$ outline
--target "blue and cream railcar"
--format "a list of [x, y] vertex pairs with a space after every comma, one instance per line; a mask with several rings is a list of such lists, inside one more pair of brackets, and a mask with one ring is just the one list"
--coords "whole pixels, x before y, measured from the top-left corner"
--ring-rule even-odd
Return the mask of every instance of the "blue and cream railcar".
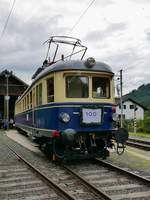
[[15, 119], [16, 127], [23, 130], [36, 139], [42, 149], [55, 159], [55, 157], [64, 159], [93, 157], [97, 156], [104, 157], [108, 156], [108, 147], [112, 146], [111, 142], [113, 135], [113, 130], [116, 130], [115, 123], [116, 118], [114, 100], [114, 83], [113, 78], [114, 74], [109, 66], [100, 62], [96, 62], [92, 59], [88, 59], [87, 61], [61, 61], [51, 65], [41, 72], [36, 78], [31, 85], [17, 101], [15, 108]]

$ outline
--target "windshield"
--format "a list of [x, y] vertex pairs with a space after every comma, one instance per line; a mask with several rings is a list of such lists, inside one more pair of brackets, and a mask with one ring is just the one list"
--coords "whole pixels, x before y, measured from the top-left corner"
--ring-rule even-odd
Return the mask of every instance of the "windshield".
[[88, 98], [89, 96], [89, 78], [85, 76], [67, 76], [66, 79], [66, 96], [69, 98]]
[[99, 77], [93, 77], [92, 80], [92, 94], [93, 98], [109, 98], [110, 96], [110, 82], [109, 78]]

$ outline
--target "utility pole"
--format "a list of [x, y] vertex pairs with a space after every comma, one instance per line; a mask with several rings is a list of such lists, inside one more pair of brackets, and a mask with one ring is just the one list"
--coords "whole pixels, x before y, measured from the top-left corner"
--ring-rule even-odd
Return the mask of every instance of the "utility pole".
[[134, 132], [136, 135], [137, 129], [137, 123], [136, 120], [137, 122], [136, 116], [136, 112], [137, 108], [135, 103], [134, 106]]
[[4, 75], [6, 79], [6, 94], [5, 98], [6, 102], [6, 116], [5, 121], [6, 119], [5, 123], [7, 124], [7, 128], [8, 130], [9, 120], [9, 97], [10, 99], [9, 94], [9, 78], [12, 74], [13, 73], [6, 70], [4, 73]]
[[123, 84], [122, 79], [122, 74], [123, 70], [121, 68], [120, 73], [120, 99], [121, 113], [121, 124], [120, 124], [122, 129], [123, 126], [123, 105], [122, 94], [123, 86], [122, 88]]
[[9, 75], [7, 74], [5, 74], [6, 80], [6, 104], [7, 102], [6, 107], [6, 114], [7, 122], [9, 122], [9, 98], [8, 93], [9, 95], [8, 86], [8, 81]]

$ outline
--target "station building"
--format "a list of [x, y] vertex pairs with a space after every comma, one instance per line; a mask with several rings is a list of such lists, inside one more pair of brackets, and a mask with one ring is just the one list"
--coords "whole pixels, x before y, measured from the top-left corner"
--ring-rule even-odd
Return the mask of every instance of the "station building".
[[[14, 75], [12, 71], [5, 70], [1, 72], [0, 73], [0, 120], [7, 119], [7, 115], [9, 119], [14, 119], [14, 110], [15, 102], [20, 95], [25, 91], [28, 86], [26, 83], [16, 76]], [[7, 107], [9, 108], [7, 112]]]

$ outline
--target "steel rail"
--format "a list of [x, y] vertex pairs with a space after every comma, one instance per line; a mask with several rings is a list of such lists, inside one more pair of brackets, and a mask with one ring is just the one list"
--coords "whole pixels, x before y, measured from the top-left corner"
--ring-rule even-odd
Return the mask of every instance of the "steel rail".
[[98, 189], [92, 184], [88, 181], [86, 180], [81, 176], [73, 170], [68, 167], [69, 166], [63, 165], [63, 166], [68, 172], [69, 170], [69, 174], [70, 173], [82, 181], [85, 186], [89, 189], [96, 195], [97, 195], [101, 198], [104, 198], [106, 200], [112, 200], [112, 198], [103, 191], [99, 189]]
[[137, 140], [135, 139], [128, 139], [128, 142], [127, 140], [126, 145], [138, 148], [148, 151], [150, 151], [150, 142]]
[[150, 186], [150, 180], [146, 178], [136, 174], [132, 172], [130, 172], [124, 169], [113, 164], [106, 162], [108, 161], [101, 160], [97, 158], [93, 160], [97, 163], [95, 164], [99, 164], [116, 170], [120, 172], [125, 175], [130, 176], [131, 176], [135, 179], [137, 179], [142, 182], [143, 182], [149, 186]]
[[69, 194], [63, 189], [59, 186], [57, 185], [48, 178], [39, 170], [31, 164], [25, 159], [20, 155], [13, 149], [10, 146], [6, 145], [14, 154], [16, 156], [22, 161], [34, 172], [49, 186], [53, 188], [56, 192], [56, 193], [66, 199], [72, 200], [76, 200], [75, 199], [72, 195]]
[[[138, 142], [144, 144], [150, 145], [150, 140], [143, 140], [139, 138], [131, 138], [129, 137], [128, 141]], [[145, 139], [146, 139], [146, 138], [145, 137]]]

